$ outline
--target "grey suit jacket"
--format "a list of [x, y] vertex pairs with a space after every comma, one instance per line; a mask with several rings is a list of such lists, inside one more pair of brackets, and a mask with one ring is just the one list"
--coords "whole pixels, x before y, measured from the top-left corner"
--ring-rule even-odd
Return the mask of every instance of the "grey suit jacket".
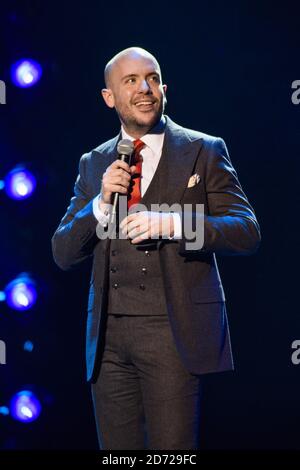
[[[184, 213], [185, 220], [195, 221], [199, 214], [192, 208], [197, 204], [204, 204], [204, 243], [201, 249], [187, 251], [185, 235], [180, 241], [158, 240], [158, 246], [169, 318], [176, 346], [184, 364], [191, 373], [200, 374], [228, 370], [233, 368], [224, 294], [214, 254], [245, 255], [255, 252], [260, 242], [260, 231], [254, 212], [243, 191], [231, 162], [223, 140], [179, 126], [166, 116], [167, 120], [161, 162], [158, 168], [162, 173], [160, 193], [162, 202], [169, 204], [190, 204], [191, 208]], [[66, 213], [52, 239], [53, 255], [58, 266], [65, 270], [72, 268], [88, 257], [94, 257], [88, 304], [86, 355], [88, 380], [93, 379], [96, 356], [106, 311], [109, 240], [100, 240], [96, 235], [97, 221], [93, 215], [92, 200], [100, 191], [102, 175], [106, 169], [117, 157], [117, 142], [119, 135], [80, 157], [79, 174], [75, 184], [74, 193]], [[199, 183], [188, 189], [189, 178], [196, 173], [201, 177]]]

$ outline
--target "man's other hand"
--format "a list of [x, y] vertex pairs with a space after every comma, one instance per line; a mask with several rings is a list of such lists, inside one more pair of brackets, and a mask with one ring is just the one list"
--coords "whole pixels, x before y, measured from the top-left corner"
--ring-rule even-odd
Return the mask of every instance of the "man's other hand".
[[140, 211], [142, 212], [133, 213], [124, 218], [120, 225], [123, 235], [126, 235], [131, 240], [134, 245], [144, 240], [152, 238], [155, 239], [163, 238], [167, 239], [173, 237], [174, 233], [174, 221], [172, 213], [166, 213], [146, 211]]

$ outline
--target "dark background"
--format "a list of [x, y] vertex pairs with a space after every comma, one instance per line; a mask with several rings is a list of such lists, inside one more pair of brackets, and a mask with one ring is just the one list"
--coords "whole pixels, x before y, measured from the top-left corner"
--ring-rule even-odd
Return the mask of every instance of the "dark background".
[[[0, 449], [96, 449], [96, 437], [88, 386], [85, 382], [84, 346], [86, 308], [90, 265], [86, 264], [76, 271], [66, 273], [59, 270], [52, 260], [50, 239], [69, 203], [81, 155], [119, 132], [117, 116], [105, 106], [100, 95], [104, 65], [116, 52], [133, 45], [144, 47], [156, 56], [162, 67], [163, 81], [168, 84], [167, 114], [179, 124], [224, 138], [243, 187], [255, 209], [262, 229], [262, 242], [259, 252], [251, 257], [229, 257], [218, 260], [226, 292], [236, 372], [208, 376], [202, 416], [202, 449], [266, 449], [299, 448], [299, 368], [291, 363], [291, 341], [300, 338], [298, 254], [299, 244], [298, 194], [300, 118], [300, 106], [291, 104], [292, 82], [300, 78], [299, 62], [300, 42], [300, 2], [256, 2], [186, 1], [177, 6], [172, 2], [80, 2], [11, 2], [1, 6], [0, 78], [7, 83], [7, 104], [0, 107], [0, 179], [18, 162], [28, 162], [39, 179], [38, 189], [30, 200], [14, 202], [0, 191], [1, 218], [0, 245], [0, 290], [20, 272], [29, 271], [39, 283], [39, 298], [35, 308], [25, 313], [12, 312], [4, 303], [0, 304], [0, 338], [7, 344], [7, 365], [0, 366], [0, 406], [7, 405], [14, 392], [29, 387], [36, 392], [43, 404], [41, 418], [30, 424], [24, 424], [0, 415]], [[37, 86], [20, 90], [10, 83], [10, 64], [23, 57], [32, 57], [43, 65], [43, 77]], [[35, 343], [32, 353], [23, 351], [23, 342], [28, 339]]]

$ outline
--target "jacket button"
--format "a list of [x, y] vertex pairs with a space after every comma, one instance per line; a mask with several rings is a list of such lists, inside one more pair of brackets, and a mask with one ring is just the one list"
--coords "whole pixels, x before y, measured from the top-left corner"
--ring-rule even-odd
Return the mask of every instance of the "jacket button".
[[147, 273], [147, 268], [146, 267], [142, 267], [142, 273], [145, 274]]
[[111, 267], [110, 271], [113, 273], [115, 273], [117, 270], [117, 268], [115, 267]]
[[146, 250], [145, 253], [146, 256], [150, 256], [150, 254], [148, 250]]
[[118, 283], [114, 283], [113, 286], [114, 289], [116, 289], [120, 286], [119, 285]]
[[112, 250], [111, 255], [114, 256], [116, 255], [116, 250]]
[[145, 290], [145, 285], [144, 284], [140, 284], [140, 286], [139, 286], [141, 290]]

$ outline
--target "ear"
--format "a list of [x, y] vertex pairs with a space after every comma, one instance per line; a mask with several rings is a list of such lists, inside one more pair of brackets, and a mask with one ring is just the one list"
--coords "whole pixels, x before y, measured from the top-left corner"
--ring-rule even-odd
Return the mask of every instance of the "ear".
[[167, 102], [166, 93], [167, 89], [167, 85], [166, 84], [162, 85], [162, 86], [164, 94], [163, 96], [164, 106], [166, 106]]
[[115, 105], [113, 93], [111, 89], [107, 89], [105, 88], [101, 90], [102, 96], [107, 106], [111, 108], [114, 108]]

